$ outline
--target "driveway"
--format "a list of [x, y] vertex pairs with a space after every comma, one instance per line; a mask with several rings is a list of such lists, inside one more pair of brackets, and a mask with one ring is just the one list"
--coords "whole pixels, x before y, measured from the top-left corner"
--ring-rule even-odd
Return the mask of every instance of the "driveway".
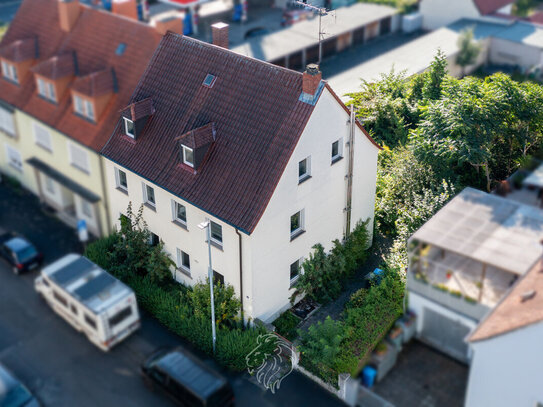
[[[4, 262], [0, 262], [0, 362], [12, 370], [37, 396], [45, 406], [69, 407], [172, 405], [163, 395], [150, 392], [143, 384], [138, 372], [141, 361], [156, 348], [163, 346], [181, 346], [191, 351], [214, 368], [221, 370], [211, 359], [193, 349], [191, 345], [172, 333], [147, 314], [142, 313], [142, 328], [108, 353], [102, 352], [52, 311], [34, 291], [33, 284], [37, 271], [19, 276], [14, 275]], [[45, 262], [49, 263], [69, 252], [82, 250], [75, 232], [54, 218], [41, 212], [37, 198], [23, 191], [17, 192], [0, 184], [0, 227], [15, 230], [26, 235], [44, 252]], [[246, 373], [233, 373], [222, 370], [229, 379], [234, 389], [237, 406], [345, 406], [341, 401], [298, 372], [294, 372], [284, 379], [275, 395], [262, 388]]]

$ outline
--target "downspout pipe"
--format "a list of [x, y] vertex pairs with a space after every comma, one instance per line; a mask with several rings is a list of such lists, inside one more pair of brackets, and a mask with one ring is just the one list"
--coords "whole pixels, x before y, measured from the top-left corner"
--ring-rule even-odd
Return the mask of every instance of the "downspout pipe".
[[241, 313], [241, 319], [244, 326], [245, 326], [244, 313], [244, 306], [243, 285], [243, 273], [242, 252], [242, 236], [237, 228], [235, 228], [235, 231], [238, 236], [239, 246], [239, 271], [240, 287], [240, 291]]

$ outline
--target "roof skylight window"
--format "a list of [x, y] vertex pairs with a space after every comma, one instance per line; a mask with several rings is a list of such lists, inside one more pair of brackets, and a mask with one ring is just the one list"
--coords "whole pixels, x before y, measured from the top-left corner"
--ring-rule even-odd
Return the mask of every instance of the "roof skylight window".
[[214, 84], [216, 80], [216, 78], [214, 75], [208, 74], [204, 80], [203, 85], [204, 86], [211, 88]]
[[126, 48], [126, 44], [124, 43], [120, 43], [117, 48], [115, 52], [115, 54], [120, 56], [123, 55]]

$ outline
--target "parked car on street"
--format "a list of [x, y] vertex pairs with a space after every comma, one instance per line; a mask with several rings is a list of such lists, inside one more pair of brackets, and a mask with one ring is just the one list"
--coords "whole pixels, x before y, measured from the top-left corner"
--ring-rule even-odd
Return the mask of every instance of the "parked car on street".
[[188, 407], [225, 407], [234, 406], [234, 395], [231, 387], [227, 379], [181, 348], [163, 349], [156, 352], [146, 359], [141, 368], [145, 383], [153, 389], [158, 388], [180, 405]]
[[40, 405], [36, 399], [29, 390], [2, 365], [0, 363], [0, 407], [39, 407]]
[[30, 241], [23, 237], [12, 232], [7, 232], [0, 228], [0, 257], [4, 259], [11, 267], [14, 273], [17, 274], [38, 268], [43, 263], [43, 256]]
[[79, 331], [85, 333], [89, 340], [101, 349], [107, 351], [140, 327], [140, 321], [136, 298], [133, 290], [82, 255], [76, 254], [68, 254], [43, 269], [35, 281], [35, 290], [41, 294], [52, 309]]

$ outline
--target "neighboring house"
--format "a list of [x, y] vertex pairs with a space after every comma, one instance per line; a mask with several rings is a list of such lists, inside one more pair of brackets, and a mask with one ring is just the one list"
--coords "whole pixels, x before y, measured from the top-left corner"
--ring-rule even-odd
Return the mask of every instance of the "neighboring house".
[[57, 212], [60, 218], [74, 227], [78, 220], [85, 220], [90, 232], [98, 236], [108, 233], [109, 223], [102, 160], [98, 152], [107, 140], [118, 120], [118, 113], [129, 101], [130, 97], [162, 36], [157, 29], [127, 18], [79, 4], [78, 0], [25, 0], [0, 43], [0, 55], [2, 74], [0, 81], [0, 171], [15, 178]]
[[322, 78], [317, 66], [312, 66], [303, 74], [225, 50], [228, 43], [228, 25], [220, 23], [213, 26], [214, 45], [170, 33], [164, 37], [134, 93], [130, 103], [121, 115], [118, 127], [102, 150], [106, 163], [106, 171], [112, 223], [116, 224], [131, 201], [135, 209], [145, 204], [144, 217], [155, 241], [161, 239], [177, 264], [176, 279], [190, 285], [207, 278], [208, 256], [205, 232], [197, 226], [207, 220], [211, 220], [212, 261], [216, 279], [232, 285], [241, 299], [245, 317], [270, 321], [289, 305], [289, 298], [299, 275], [301, 262], [320, 241], [328, 251], [334, 239], [342, 239], [347, 229], [351, 231], [357, 221], [369, 219], [372, 231], [378, 146], [356, 120], [351, 126], [349, 111]]
[[423, 225], [408, 241], [409, 262], [407, 281], [409, 308], [419, 316], [417, 324], [417, 335], [420, 339], [462, 361], [469, 362], [472, 356], [464, 338], [472, 331], [489, 311], [494, 308], [517, 279], [531, 269], [541, 256], [540, 241], [543, 237], [543, 211], [538, 208], [470, 188], [466, 188]]
[[433, 30], [450, 24], [460, 19], [465, 18], [477, 19], [498, 14], [510, 14], [514, 0], [457, 0], [453, 1], [449, 0], [421, 0], [419, 7], [419, 11], [423, 17], [423, 28], [429, 30]]
[[543, 262], [539, 261], [511, 290], [468, 338], [473, 354], [470, 370], [465, 407], [489, 406], [498, 407], [520, 406], [539, 407], [543, 406], [543, 392], [541, 366], [543, 366], [543, 353], [541, 349], [541, 341], [543, 337]]

